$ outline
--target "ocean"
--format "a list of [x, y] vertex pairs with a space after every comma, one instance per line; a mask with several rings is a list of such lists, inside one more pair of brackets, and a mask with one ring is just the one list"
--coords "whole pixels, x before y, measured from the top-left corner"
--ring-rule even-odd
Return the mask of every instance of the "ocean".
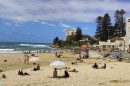
[[0, 53], [23, 53], [27, 51], [32, 52], [48, 52], [52, 50], [51, 46], [50, 48], [51, 43], [32, 43], [18, 42], [0, 42]]

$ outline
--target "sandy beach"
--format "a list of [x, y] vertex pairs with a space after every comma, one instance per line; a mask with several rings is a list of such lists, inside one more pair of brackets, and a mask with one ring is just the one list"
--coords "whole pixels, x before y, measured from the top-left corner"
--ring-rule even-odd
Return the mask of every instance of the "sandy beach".
[[[67, 53], [69, 54], [65, 54], [64, 53], [63, 58], [60, 59], [63, 60], [66, 64], [67, 66], [71, 68], [74, 68], [79, 71], [77, 73], [73, 72], [69, 72], [70, 76], [69, 78], [49, 78], [49, 76], [52, 76], [53, 69], [54, 68], [49, 66], [50, 62], [59, 59], [55, 57], [55, 54], [51, 53], [44, 53], [40, 54], [36, 54], [40, 59], [41, 70], [37, 71], [32, 71], [32, 70], [34, 66], [31, 64], [23, 64], [24, 54], [0, 54], [0, 67], [5, 71], [0, 73], [0, 75], [5, 74], [6, 74], [7, 78], [5, 79], [0, 79], [0, 86], [129, 86], [130, 84], [130, 71], [129, 66], [130, 68], [130, 63], [121, 62], [117, 62], [113, 60], [108, 59], [104, 59], [100, 57], [95, 58], [84, 59], [84, 62], [82, 63], [78, 63], [78, 65], [71, 65], [71, 62], [77, 58], [79, 56]], [[101, 59], [106, 62], [107, 66], [107, 68], [105, 69], [93, 69], [92, 66], [93, 63]], [[23, 69], [23, 71], [29, 72], [30, 76], [21, 76], [17, 75], [18, 69], [22, 67]], [[61, 76], [64, 74], [64, 69], [60, 70], [58, 70], [58, 75]], [[7, 60], [7, 62], [4, 62], [4, 60]]]
[[0, 86], [130, 86], [130, 0], [0, 0]]

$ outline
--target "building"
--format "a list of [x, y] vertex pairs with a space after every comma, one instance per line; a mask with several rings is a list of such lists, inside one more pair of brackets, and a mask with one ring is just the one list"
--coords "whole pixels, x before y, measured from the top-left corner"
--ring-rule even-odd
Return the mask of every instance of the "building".
[[92, 38], [88, 35], [83, 34], [82, 37], [82, 38], [83, 39], [79, 40], [80, 44], [88, 44], [89, 46], [90, 38]]
[[91, 40], [90, 39], [90, 36], [88, 35], [83, 35], [83, 36], [82, 40], [87, 41]]
[[[67, 39], [71, 39], [73, 41], [74, 38], [75, 40], [75, 37], [77, 29], [73, 28], [68, 28], [66, 31], [66, 35], [65, 36], [67, 41]], [[82, 34], [82, 39], [78, 41], [82, 44], [83, 43], [87, 43], [87, 45], [90, 39], [90, 36], [86, 34]]]
[[74, 28], [68, 28], [66, 31], [66, 39], [68, 36], [72, 36], [76, 35], [76, 29]]
[[125, 37], [118, 38], [120, 37], [116, 38], [117, 39], [113, 42], [109, 41], [109, 40], [106, 42], [101, 42], [100, 40], [99, 45], [99, 46], [103, 46], [104, 48], [108, 48], [109, 46], [113, 46], [120, 49], [121, 50], [128, 50], [129, 53], [130, 51], [130, 18], [126, 18], [125, 20], [126, 26], [125, 25], [126, 30], [126, 34]]
[[99, 41], [99, 46], [104, 49], [115, 49], [124, 50], [125, 48], [125, 42], [124, 37], [117, 37], [113, 38], [111, 40], [107, 40], [106, 42], [103, 41]]
[[125, 20], [126, 26], [125, 25], [126, 30], [126, 34], [125, 37], [116, 37], [116, 40], [115, 38], [113, 42], [112, 42], [109, 40], [106, 42], [99, 41], [99, 46], [102, 46], [104, 48], [109, 48], [111, 46], [112, 48], [112, 46], [116, 48], [119, 48], [121, 50], [128, 50], [126, 51], [130, 52], [130, 18], [126, 18]]
[[125, 39], [126, 51], [127, 49], [130, 53], [130, 18], [126, 18], [126, 34]]

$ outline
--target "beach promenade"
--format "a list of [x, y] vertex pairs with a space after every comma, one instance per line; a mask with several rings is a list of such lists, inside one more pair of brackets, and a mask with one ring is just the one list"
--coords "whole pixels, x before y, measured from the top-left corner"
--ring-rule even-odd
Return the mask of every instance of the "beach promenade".
[[[79, 71], [77, 73], [73, 72], [69, 72], [70, 76], [69, 78], [52, 78], [48, 77], [53, 75], [53, 67], [50, 67], [49, 65], [51, 61], [58, 60], [53, 53], [43, 53], [41, 54], [37, 54], [40, 59], [41, 70], [37, 71], [32, 71], [32, 70], [34, 66], [30, 64], [28, 65], [24, 64], [23, 66], [23, 56], [25, 55], [21, 54], [17, 55], [18, 54], [10, 54], [0, 55], [1, 62], [0, 63], [2, 69], [3, 67], [4, 72], [0, 72], [2, 73], [0, 75], [5, 74], [6, 74], [7, 78], [5, 79], [0, 79], [0, 84], [3, 86], [129, 86], [130, 84], [130, 71], [129, 66], [130, 68], [130, 63], [121, 62], [117, 62], [109, 59], [105, 59], [96, 57], [91, 57], [88, 59], [82, 59], [85, 61], [82, 63], [78, 63], [78, 65], [72, 65], [71, 62], [72, 61], [79, 56], [77, 54], [73, 55], [69, 53], [63, 55], [64, 57], [60, 59], [63, 60], [65, 62], [67, 67], [74, 68]], [[92, 68], [92, 64], [99, 60], [104, 60], [107, 65], [106, 69], [94, 69]], [[17, 73], [19, 69], [19, 68], [23, 67], [23, 71], [25, 71], [29, 73], [31, 75], [27, 76], [19, 76]], [[61, 76], [64, 74], [64, 69], [60, 70], [58, 70], [58, 75]], [[91, 51], [90, 54], [90, 56], [98, 55], [101, 56], [94, 51]], [[7, 63], [3, 62], [4, 59], [7, 59]]]

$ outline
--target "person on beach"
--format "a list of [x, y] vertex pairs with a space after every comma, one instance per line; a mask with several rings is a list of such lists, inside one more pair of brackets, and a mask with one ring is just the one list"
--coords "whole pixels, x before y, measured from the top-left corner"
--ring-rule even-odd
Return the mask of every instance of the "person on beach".
[[98, 64], [99, 63], [94, 63], [94, 65], [92, 67], [95, 69], [106, 69], [106, 63], [102, 63]]
[[79, 72], [74, 68], [75, 69], [69, 69], [68, 72], [77, 72], [75, 73]]
[[69, 76], [69, 74], [65, 69], [64, 74], [64, 78], [68, 78]]
[[73, 65], [77, 65], [77, 60], [70, 63]]
[[24, 56], [24, 63], [26, 64], [27, 63], [28, 65], [29, 61], [29, 57], [26, 53]]
[[31, 75], [29, 73], [25, 72], [22, 71], [22, 69], [18, 71], [18, 75], [24, 76], [28, 75], [27, 76]]
[[36, 70], [40, 70], [40, 65], [38, 64], [36, 68], [38, 69]]
[[55, 68], [53, 72], [53, 78], [57, 78], [57, 68]]
[[22, 70], [22, 69], [18, 71], [18, 75], [24, 75], [24, 74]]
[[2, 76], [2, 79], [5, 79], [7, 76], [4, 74], [2, 74], [1, 78]]
[[24, 63], [26, 63], [26, 62], [27, 58], [26, 60], [27, 54], [25, 54], [24, 57]]
[[101, 67], [101, 69], [106, 69], [106, 64], [104, 62], [104, 66]]
[[26, 63], [29, 64], [29, 56], [27, 55], [26, 59]]
[[97, 63], [94, 63], [94, 65], [92, 67], [96, 69], [98, 69], [98, 67]]
[[36, 67], [36, 68], [33, 69], [33, 71], [35, 71], [40, 70], [40, 66], [39, 63]]

